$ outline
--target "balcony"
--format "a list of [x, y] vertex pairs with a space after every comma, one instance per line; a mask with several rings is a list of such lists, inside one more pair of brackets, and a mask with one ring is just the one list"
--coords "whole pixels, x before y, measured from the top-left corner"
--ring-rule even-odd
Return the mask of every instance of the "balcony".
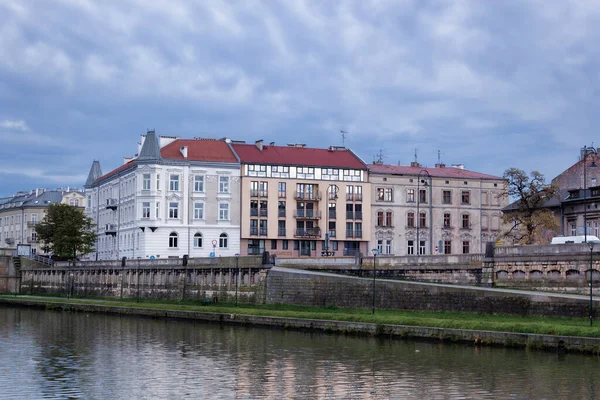
[[30, 227], [35, 227], [38, 223], [38, 221], [27, 221], [27, 226]]
[[321, 198], [320, 192], [302, 192], [296, 191], [295, 194], [295, 199], [298, 200], [319, 201]]
[[321, 214], [319, 210], [301, 209], [296, 209], [294, 213], [294, 217], [297, 219], [308, 219], [312, 220], [321, 218]]
[[13, 245], [15, 242], [14, 238], [6, 238], [5, 241], [5, 243], [9, 245]]
[[257, 236], [258, 234], [258, 227], [250, 227], [250, 235], [252, 235]]
[[267, 217], [268, 213], [268, 212], [267, 208], [261, 208], [259, 212], [261, 218], [262, 217]]
[[278, 209], [278, 217], [286, 217], [286, 211], [287, 210], [279, 208], [281, 209]]
[[321, 236], [321, 229], [318, 227], [314, 227], [316, 228], [298, 229], [295, 232], [295, 237], [308, 238], [320, 238]]
[[278, 229], [278, 236], [286, 236], [286, 230], [285, 228], [282, 228]]
[[106, 224], [105, 227], [105, 234], [108, 235], [116, 236], [117, 228], [116, 224]]
[[107, 209], [116, 210], [118, 206], [118, 200], [113, 198], [109, 198], [111, 199], [107, 199], [106, 207]]
[[28, 237], [27, 239], [27, 243], [32, 244], [38, 243], [39, 241], [40, 240], [36, 237]]
[[258, 208], [251, 208], [250, 211], [250, 216], [258, 216]]
[[267, 228], [265, 227], [263, 227], [259, 229], [259, 235], [262, 236], [267, 236]]

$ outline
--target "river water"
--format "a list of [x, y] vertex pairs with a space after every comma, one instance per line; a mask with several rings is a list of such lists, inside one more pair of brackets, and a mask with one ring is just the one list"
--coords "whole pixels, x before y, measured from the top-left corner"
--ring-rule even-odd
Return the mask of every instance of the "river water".
[[0, 399], [248, 399], [596, 399], [600, 399], [600, 361], [598, 357], [497, 348], [478, 348], [466, 345], [397, 340], [389, 340], [219, 325], [197, 322], [34, 310], [0, 306]]

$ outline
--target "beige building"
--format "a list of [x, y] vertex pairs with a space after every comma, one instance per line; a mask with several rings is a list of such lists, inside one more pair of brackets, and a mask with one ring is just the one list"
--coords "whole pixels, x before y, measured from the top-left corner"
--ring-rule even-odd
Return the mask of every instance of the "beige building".
[[0, 247], [14, 249], [19, 245], [31, 245], [31, 254], [42, 254], [41, 244], [38, 239], [35, 231], [35, 227], [45, 216], [49, 205], [55, 203], [64, 203], [83, 208], [85, 207], [86, 198], [81, 191], [68, 189], [68, 190], [57, 189], [55, 190], [37, 189], [30, 192], [20, 192], [11, 197], [0, 199]]
[[378, 249], [381, 254], [397, 255], [436, 254], [459, 254], [480, 253], [485, 250], [485, 242], [497, 241], [502, 229], [501, 211], [508, 203], [508, 198], [502, 195], [504, 187], [504, 178], [465, 170], [462, 166], [447, 167], [443, 164], [436, 164], [436, 168], [426, 168], [414, 163], [410, 166], [374, 164], [369, 165], [369, 173], [372, 190], [371, 218], [373, 222], [371, 241], [371, 246]]
[[340, 255], [351, 256], [368, 253], [368, 242], [371, 236], [370, 203], [370, 187], [366, 165], [356, 155], [346, 148], [333, 146], [326, 149], [308, 148], [301, 144], [284, 146], [264, 145], [262, 141], [258, 141], [254, 144], [233, 141], [232, 147], [240, 159], [242, 180], [241, 195], [241, 254], [260, 254], [267, 251], [280, 257]]

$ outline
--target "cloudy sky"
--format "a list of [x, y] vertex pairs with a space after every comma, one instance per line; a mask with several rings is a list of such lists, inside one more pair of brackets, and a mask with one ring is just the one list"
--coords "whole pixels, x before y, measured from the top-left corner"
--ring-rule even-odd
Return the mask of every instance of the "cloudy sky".
[[183, 137], [227, 137], [249, 141], [301, 142], [313, 147], [343, 144], [340, 129], [348, 132], [345, 144], [370, 163], [381, 150], [386, 164], [409, 164], [417, 151], [420, 164], [433, 166], [439, 157], [447, 164], [463, 163], [470, 170], [499, 175], [508, 168], [537, 169], [550, 179], [575, 162], [580, 146], [600, 144], [595, 135], [600, 117], [596, 109], [600, 87], [600, 3], [595, 1], [539, 0], [468, 1], [384, 0], [332, 1], [272, 0], [190, 1], [104, 0], [0, 0], [0, 196], [37, 187], [82, 187], [93, 159], [100, 160], [104, 173], [122, 164], [122, 157], [135, 154], [139, 135], [154, 127], [159, 134]]

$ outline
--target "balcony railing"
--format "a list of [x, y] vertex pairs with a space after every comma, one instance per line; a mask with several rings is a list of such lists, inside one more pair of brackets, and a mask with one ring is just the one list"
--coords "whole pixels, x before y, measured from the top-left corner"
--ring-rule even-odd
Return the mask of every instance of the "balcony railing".
[[278, 236], [286, 236], [286, 229], [282, 228], [279, 228], [278, 231]]
[[258, 235], [258, 227], [250, 227], [250, 235]]
[[268, 211], [267, 208], [261, 208], [260, 211], [260, 216], [262, 217], [266, 217], [268, 215]]
[[311, 237], [309, 238], [321, 237], [321, 231], [319, 227], [314, 227], [316, 228], [301, 229], [297, 229], [295, 232], [295, 237]]
[[354, 212], [352, 211], [346, 211], [346, 219], [354, 219]]
[[336, 219], [336, 210], [329, 210], [329, 219]]
[[258, 208], [251, 208], [250, 211], [250, 216], [258, 216]]
[[319, 210], [301, 209], [297, 209], [294, 213], [294, 217], [298, 219], [319, 219], [321, 218], [321, 214]]
[[13, 245], [15, 241], [15, 239], [13, 238], [6, 238], [5, 241], [5, 243], [9, 245]]
[[116, 234], [117, 228], [116, 224], [106, 224], [105, 229], [105, 233], [108, 234]]
[[27, 226], [30, 227], [35, 227], [37, 225], [38, 221], [27, 221]]
[[317, 201], [321, 199], [321, 197], [320, 192], [302, 192], [296, 191], [295, 194], [295, 199], [298, 200], [304, 200]]
[[356, 201], [358, 202], [362, 201], [362, 193], [346, 193], [346, 200], [349, 201]]
[[357, 238], [362, 238], [362, 230], [355, 230], [354, 233], [354, 237]]
[[330, 229], [329, 232], [329, 237], [331, 238], [335, 238], [336, 236], [336, 230], [334, 229]]
[[27, 239], [27, 243], [34, 244], [34, 243], [38, 243], [39, 241], [40, 240], [36, 237], [28, 237]]
[[278, 197], [281, 198], [286, 198], [286, 192], [284, 191], [279, 191], [278, 193]]
[[262, 236], [267, 236], [267, 228], [265, 227], [259, 229], [259, 235]]
[[260, 197], [268, 197], [268, 191], [261, 190], [260, 193]]
[[255, 190], [251, 189], [250, 192], [250, 196], [253, 197], [258, 197], [258, 195], [259, 191], [257, 190]]
[[362, 215], [363, 217], [362, 211], [355, 211], [355, 219], [360, 220], [362, 220]]
[[286, 217], [286, 211], [287, 210], [279, 208], [281, 209], [278, 209], [278, 217]]
[[118, 200], [113, 198], [109, 198], [108, 200], [107, 198], [106, 208], [114, 210], [116, 210], [118, 206]]
[[349, 238], [353, 238], [354, 236], [354, 231], [352, 230], [346, 230], [346, 237]]

